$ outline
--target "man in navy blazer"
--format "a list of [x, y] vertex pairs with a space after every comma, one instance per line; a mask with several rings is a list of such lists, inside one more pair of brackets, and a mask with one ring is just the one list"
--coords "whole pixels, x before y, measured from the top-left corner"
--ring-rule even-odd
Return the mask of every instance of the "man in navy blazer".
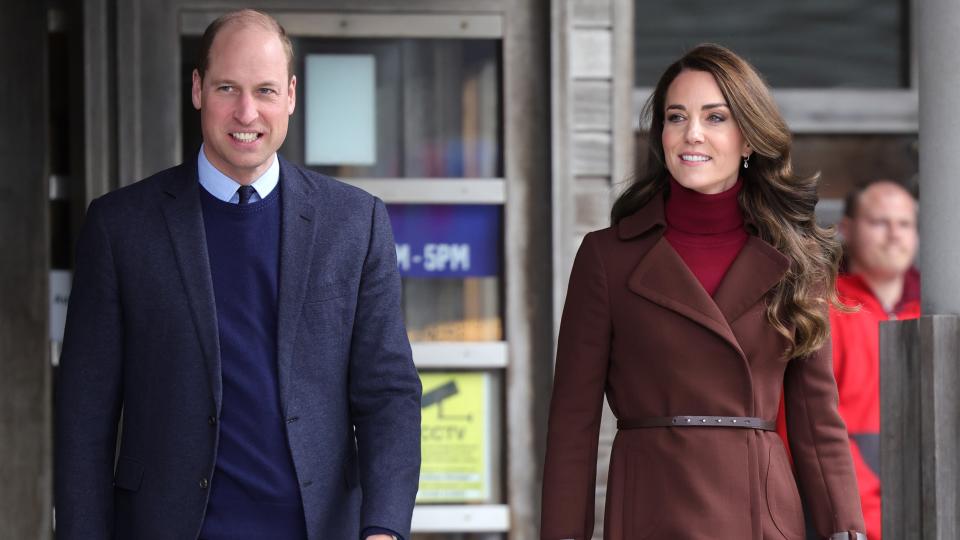
[[57, 535], [59, 539], [380, 539], [408, 538], [420, 466], [420, 387], [402, 319], [394, 243], [384, 203], [367, 193], [285, 161], [277, 155], [295, 105], [292, 47], [280, 24], [261, 12], [245, 10], [225, 15], [209, 26], [202, 40], [202, 55], [192, 81], [193, 104], [200, 110], [204, 144], [196, 158], [92, 201], [80, 238], [57, 390], [55, 463]]

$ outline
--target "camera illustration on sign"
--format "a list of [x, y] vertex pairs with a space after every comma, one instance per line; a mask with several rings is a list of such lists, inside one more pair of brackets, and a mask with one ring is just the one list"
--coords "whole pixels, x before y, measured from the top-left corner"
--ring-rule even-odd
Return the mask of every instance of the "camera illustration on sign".
[[424, 391], [422, 401], [422, 462], [417, 503], [440, 503], [487, 502], [490, 496], [490, 472], [488, 409], [489, 405], [488, 374], [473, 372], [421, 372], [420, 376]]

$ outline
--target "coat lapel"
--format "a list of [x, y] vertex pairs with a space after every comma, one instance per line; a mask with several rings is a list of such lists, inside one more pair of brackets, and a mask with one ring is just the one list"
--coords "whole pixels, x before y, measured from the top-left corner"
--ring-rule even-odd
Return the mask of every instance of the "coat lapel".
[[617, 225], [619, 239], [631, 240], [641, 237], [652, 245], [629, 276], [627, 286], [633, 292], [665, 308], [675, 311], [712, 331], [731, 345], [746, 362], [746, 357], [730, 324], [757, 302], [780, 281], [789, 266], [789, 259], [769, 244], [755, 236], [750, 236], [724, 276], [714, 296], [710, 297], [694, 275], [663, 235], [666, 226], [663, 195], [657, 195], [639, 211], [621, 220]]
[[755, 236], [750, 236], [747, 242], [733, 262], [722, 280], [713, 299], [726, 320], [732, 323], [758, 301], [780, 281], [789, 267], [789, 259], [769, 244]]
[[222, 393], [220, 371], [220, 351], [215, 300], [200, 200], [199, 185], [195, 166], [183, 165], [180, 173], [170, 180], [163, 188], [165, 196], [161, 206], [173, 246], [177, 264], [201, 345], [216, 410], [219, 416]]
[[280, 181], [282, 210], [280, 260], [278, 322], [278, 367], [281, 401], [285, 413], [287, 408], [287, 387], [292, 368], [293, 347], [304, 297], [311, 269], [316, 232], [319, 227], [325, 227], [323, 217], [309, 201], [316, 198], [313, 192], [320, 188], [305, 177], [300, 171], [278, 156], [280, 160]]
[[630, 290], [649, 300], [678, 313], [711, 330], [731, 345], [741, 356], [746, 357], [722, 312], [678, 254], [662, 235], [629, 276], [627, 285]]

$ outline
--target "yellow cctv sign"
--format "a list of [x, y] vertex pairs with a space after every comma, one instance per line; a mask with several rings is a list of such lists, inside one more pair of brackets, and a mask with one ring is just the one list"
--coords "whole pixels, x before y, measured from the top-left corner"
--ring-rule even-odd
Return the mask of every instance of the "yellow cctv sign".
[[488, 442], [489, 403], [488, 374], [464, 372], [420, 372], [423, 389], [422, 412], [422, 463], [417, 503], [451, 502], [486, 502], [490, 495], [490, 460]]

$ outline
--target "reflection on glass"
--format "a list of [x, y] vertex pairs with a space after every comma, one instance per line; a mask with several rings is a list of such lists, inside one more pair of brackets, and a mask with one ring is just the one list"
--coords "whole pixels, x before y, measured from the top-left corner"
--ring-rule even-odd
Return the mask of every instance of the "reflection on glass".
[[403, 307], [408, 335], [410, 341], [503, 341], [503, 325], [500, 306], [500, 279], [496, 277], [464, 278], [423, 278], [403, 277]]
[[412, 341], [498, 341], [503, 339], [503, 323], [501, 311], [502, 233], [502, 207], [497, 205], [412, 205], [390, 204], [388, 211], [396, 243], [397, 263], [402, 278], [404, 314], [409, 336]]
[[[714, 0], [687, 0], [682, 2], [635, 2], [635, 81], [637, 87], [653, 87], [663, 70], [686, 50], [704, 42], [714, 42], [731, 48], [751, 61], [775, 88], [901, 88], [909, 86], [909, 41], [907, 3], [901, 0], [805, 0], [801, 2], [757, 2], [753, 0], [728, 0], [719, 11]], [[710, 17], [691, 17], [698, 13], [710, 13]]]
[[[327, 55], [370, 57], [374, 58], [375, 160], [369, 163], [340, 159], [313, 168], [331, 176], [346, 178], [489, 178], [502, 176], [501, 135], [500, 44], [499, 40], [413, 39], [371, 39], [299, 38], [294, 45], [310, 73], [310, 59], [315, 55]], [[295, 111], [286, 147], [291, 153], [304, 146], [303, 135], [325, 130], [333, 137], [343, 136], [339, 132], [343, 124], [355, 121], [347, 115], [340, 124], [315, 124], [316, 120]], [[328, 85], [338, 74], [334, 72], [322, 73], [303, 81], [302, 94], [308, 102], [305, 109], [311, 110], [310, 100], [321, 99], [326, 90], [314, 87]], [[312, 165], [307, 144], [307, 162]], [[352, 92], [350, 84], [342, 87]]]
[[376, 163], [376, 141], [375, 59], [374, 55], [312, 54], [306, 57], [304, 78], [309, 94], [305, 96], [306, 118], [306, 165], [320, 165], [350, 164], [370, 166]]

